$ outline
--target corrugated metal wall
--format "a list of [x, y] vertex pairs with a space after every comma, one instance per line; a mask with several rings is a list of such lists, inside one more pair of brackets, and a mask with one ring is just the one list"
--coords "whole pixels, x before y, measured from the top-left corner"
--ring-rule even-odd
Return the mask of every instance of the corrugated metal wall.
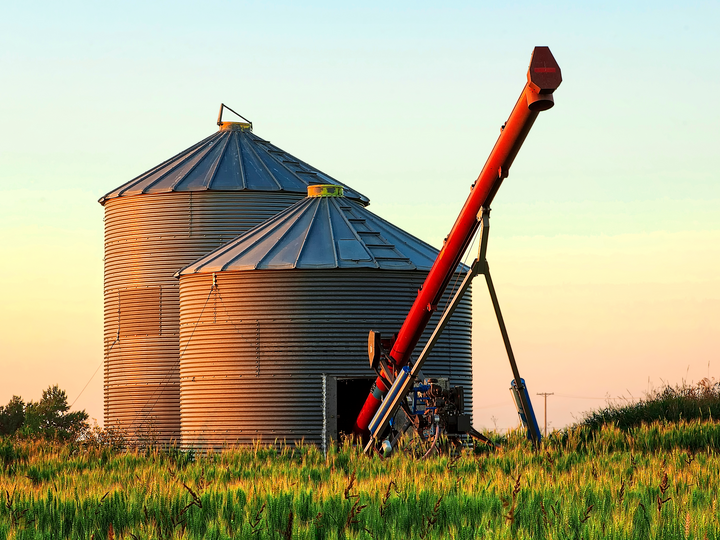
[[181, 268], [303, 198], [304, 193], [238, 191], [234, 192], [177, 192], [116, 198], [105, 201], [105, 281], [104, 285], [105, 409], [105, 425], [118, 425], [133, 434], [146, 434], [164, 443], [180, 439], [180, 403], [178, 357], [179, 335], [179, 304], [178, 281], [172, 276]]
[[[304, 438], [308, 442], [321, 444], [323, 415], [322, 374], [356, 377], [373, 375], [367, 360], [367, 335], [370, 328], [390, 335], [398, 331], [427, 273], [419, 271], [347, 270], [257, 270], [253, 271], [217, 273], [218, 290], [212, 290], [213, 274], [189, 274], [180, 277], [180, 404], [182, 419], [182, 445], [203, 448], [239, 443], [250, 444], [255, 438], [270, 442], [276, 439], [291, 441]], [[466, 386], [466, 410], [472, 410], [471, 301], [468, 292], [423, 370], [426, 377], [448, 376], [452, 384]], [[418, 354], [440, 315], [439, 309], [417, 349]]]

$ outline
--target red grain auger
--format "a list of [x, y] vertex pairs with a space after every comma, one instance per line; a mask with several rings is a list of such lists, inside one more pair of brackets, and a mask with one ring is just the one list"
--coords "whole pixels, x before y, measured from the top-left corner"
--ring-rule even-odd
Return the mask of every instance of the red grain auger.
[[[469, 416], [463, 413], [463, 387], [450, 388], [441, 380], [422, 380], [421, 367], [473, 278], [478, 274], [484, 274], [513, 372], [511, 389], [521, 418], [528, 431], [528, 436], [536, 446], [540, 441], [540, 434], [527, 391], [518, 371], [485, 258], [489, 228], [490, 205], [538, 115], [554, 106], [553, 93], [562, 81], [560, 69], [548, 47], [535, 47], [527, 75], [527, 82], [479, 176], [472, 186], [470, 194], [463, 207], [397, 335], [390, 339], [382, 339], [378, 333], [370, 331], [368, 347], [371, 367], [379, 374], [354, 426], [354, 433], [367, 441], [366, 452], [377, 449], [387, 454], [392, 451], [402, 434], [412, 427], [421, 440], [428, 441], [430, 453], [442, 432], [449, 435], [466, 433], [477, 438], [484, 438], [470, 426]], [[413, 362], [411, 357], [417, 344], [451, 279], [479, 228], [481, 233], [479, 254], [420, 355]]]

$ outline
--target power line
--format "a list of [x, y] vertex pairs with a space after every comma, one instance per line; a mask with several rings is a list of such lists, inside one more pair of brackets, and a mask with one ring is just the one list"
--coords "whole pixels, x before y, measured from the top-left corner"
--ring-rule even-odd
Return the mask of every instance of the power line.
[[481, 409], [495, 408], [497, 407], [504, 406], [511, 407], [511, 406], [507, 401], [503, 401], [505, 402], [486, 405], [485, 405], [478, 407], [474, 407], [474, 410]]
[[[95, 371], [85, 385], [81, 391], [72, 403], [69, 408], [70, 410], [81, 396], [90, 383], [92, 381], [99, 370], [103, 365], [105, 359], [103, 359], [98, 366]], [[114, 346], [119, 340], [119, 330], [117, 336], [117, 337], [108, 350], [105, 354], [106, 357]]]
[[[151, 397], [146, 400], [140, 412], [147, 411], [144, 416], [139, 418], [139, 425], [136, 417], [133, 427], [137, 426], [137, 430], [141, 429], [150, 418], [158, 402], [163, 395], [166, 388], [169, 384], [170, 377], [174, 374], [175, 370], [180, 368], [180, 360], [188, 346], [195, 332], [210, 298], [216, 289], [216, 285], [213, 284], [202, 308], [199, 316], [182, 351], [179, 352], [178, 359], [170, 368], [167, 374]], [[150, 402], [157, 394], [157, 396], [150, 409], [146, 409]]]
[[72, 408], [77, 401], [81, 396], [90, 383], [94, 378], [97, 373], [102, 365], [103, 367], [104, 360], [102, 360], [96, 369], [81, 391], [75, 399], [71, 404], [69, 408], [69, 409], [73, 409]]
[[564, 398], [579, 399], [600, 400], [604, 400], [613, 399], [608, 396], [602, 397], [595, 397], [579, 396], [560, 394], [555, 394], [557, 398], [558, 397]]

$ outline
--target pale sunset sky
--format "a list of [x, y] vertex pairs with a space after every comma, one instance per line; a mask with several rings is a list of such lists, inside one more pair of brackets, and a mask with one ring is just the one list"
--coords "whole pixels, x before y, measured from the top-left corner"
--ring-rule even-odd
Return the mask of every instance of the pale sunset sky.
[[[537, 392], [550, 392], [548, 418], [551, 427], [564, 427], [611, 400], [639, 398], [651, 387], [720, 375], [720, 2], [365, 2], [347, 6], [334, 2], [42, 2], [3, 2], [0, 28], [0, 405], [16, 394], [35, 401], [50, 384], [60, 384], [74, 405], [102, 423], [103, 210], [97, 198], [214, 132], [218, 107], [222, 101], [253, 121], [255, 133], [369, 196], [371, 210], [439, 248], [523, 87], [533, 46], [549, 45], [565, 79], [555, 94], [556, 107], [541, 114], [493, 204], [488, 259], [515, 352], [541, 422], [543, 407]], [[518, 423], [508, 390], [511, 374], [482, 277], [474, 287], [475, 425], [505, 429]]]

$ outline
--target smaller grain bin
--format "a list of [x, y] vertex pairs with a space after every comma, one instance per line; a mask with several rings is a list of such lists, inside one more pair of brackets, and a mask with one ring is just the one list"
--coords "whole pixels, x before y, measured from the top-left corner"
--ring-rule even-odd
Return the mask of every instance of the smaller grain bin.
[[[187, 447], [206, 448], [232, 444], [250, 444], [258, 438], [266, 442], [299, 440], [319, 444], [350, 430], [375, 376], [367, 362], [367, 333], [371, 329], [390, 334], [397, 332], [439, 251], [375, 215], [356, 202], [342, 196], [341, 186], [310, 186], [307, 198], [180, 271], [180, 399], [182, 444]], [[466, 411], [472, 408], [471, 301], [467, 294], [423, 369], [425, 377], [449, 377], [451, 384], [466, 386]], [[421, 341], [420, 348], [430, 334], [430, 330]]]

